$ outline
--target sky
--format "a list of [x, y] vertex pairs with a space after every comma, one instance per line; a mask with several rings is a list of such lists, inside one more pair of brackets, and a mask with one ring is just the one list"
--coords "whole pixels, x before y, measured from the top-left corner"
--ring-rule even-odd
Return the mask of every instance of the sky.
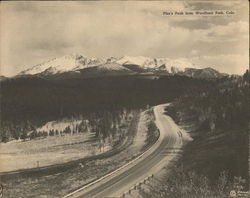
[[[23, 70], [53, 58], [73, 53], [78, 53], [86, 56], [103, 58], [129, 56], [167, 57], [174, 59], [186, 59], [202, 68], [209, 67], [231, 74], [242, 74], [249, 66], [249, 5], [247, 0], [239, 0], [235, 1], [80, 1], [53, 1], [49, 2], [41, 1], [31, 1], [21, 2], [7, 1], [1, 2], [0, 51], [0, 75], [11, 76]], [[206, 10], [225, 10], [232, 11], [236, 14], [220, 16], [169, 16], [163, 15], [163, 11], [203, 11]]]

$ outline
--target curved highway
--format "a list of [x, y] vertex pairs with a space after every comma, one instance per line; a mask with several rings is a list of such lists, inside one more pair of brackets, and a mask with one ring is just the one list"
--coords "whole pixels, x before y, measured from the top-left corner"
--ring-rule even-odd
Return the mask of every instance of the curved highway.
[[155, 123], [160, 131], [160, 136], [157, 142], [141, 157], [126, 167], [114, 173], [98, 182], [88, 187], [64, 197], [90, 198], [107, 198], [120, 197], [123, 193], [127, 191], [136, 184], [141, 181], [146, 177], [152, 174], [156, 174], [160, 170], [175, 156], [170, 154], [174, 149], [178, 149], [182, 147], [182, 139], [188, 136], [182, 132], [170, 117], [164, 114], [164, 108], [168, 105], [166, 104], [162, 105], [159, 105], [154, 108], [155, 119]]

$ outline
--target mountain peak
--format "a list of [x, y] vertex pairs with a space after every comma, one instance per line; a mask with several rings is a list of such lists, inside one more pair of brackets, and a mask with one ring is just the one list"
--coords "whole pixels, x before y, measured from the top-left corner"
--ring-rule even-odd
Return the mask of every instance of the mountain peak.
[[124, 56], [118, 60], [117, 63], [123, 65], [137, 65], [141, 66], [146, 67], [150, 65], [154, 64], [154, 62], [152, 58], [141, 56]]
[[48, 61], [41, 64], [36, 65], [26, 70], [22, 71], [19, 75], [31, 75], [40, 74], [42, 73], [47, 75], [51, 74], [52, 75], [57, 73], [61, 73], [69, 71], [74, 71], [78, 69], [81, 69], [86, 67], [99, 65], [103, 63], [103, 60], [96, 58], [87, 58], [87, 57], [77, 53], [70, 53], [72, 54], [62, 56], [62, 57], [52, 59]]
[[210, 67], [206, 67], [208, 68], [199, 69], [191, 68], [186, 68], [183, 74], [190, 77], [198, 78], [209, 79], [216, 78], [220, 78], [228, 75], [226, 74], [220, 73], [220, 72]]
[[111, 57], [105, 60], [94, 57], [90, 58], [87, 57], [78, 53], [73, 53], [57, 58], [55, 58], [41, 64], [36, 65], [26, 70], [22, 71], [19, 75], [37, 75], [50, 76], [64, 73], [68, 72], [75, 73], [91, 67], [97, 67], [92, 70], [88, 70], [88, 72], [95, 70], [108, 72], [121, 71], [129, 71], [137, 73], [150, 72], [161, 72], [164, 74], [179, 74], [188, 76], [192, 77], [211, 78], [216, 77], [220, 77], [222, 74], [216, 70], [210, 67], [202, 69], [198, 67], [192, 63], [187, 59], [183, 58], [176, 59], [164, 58], [154, 58], [142, 56], [124, 56], [118, 59], [114, 57]]

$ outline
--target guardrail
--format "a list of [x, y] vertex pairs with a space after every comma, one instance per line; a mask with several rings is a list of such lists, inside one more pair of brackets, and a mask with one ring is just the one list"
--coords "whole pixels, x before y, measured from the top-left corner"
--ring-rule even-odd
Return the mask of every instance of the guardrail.
[[[61, 198], [67, 198], [81, 191], [82, 191], [87, 188], [93, 185], [110, 176], [114, 174], [128, 166], [136, 161], [142, 157], [151, 149], [153, 148], [151, 146], [150, 148], [140, 155], [131, 161], [115, 170], [108, 174], [88, 184], [64, 196]], [[159, 141], [159, 137], [155, 143], [155, 144]]]
[[151, 175], [146, 177], [138, 183], [137, 183], [131, 187], [128, 191], [126, 191], [120, 196], [117, 198], [124, 198], [127, 196], [125, 195], [129, 195], [131, 194], [133, 190], [137, 190], [140, 189], [142, 184], [146, 184], [146, 182], [152, 179], [153, 179], [154, 175], [153, 174]]

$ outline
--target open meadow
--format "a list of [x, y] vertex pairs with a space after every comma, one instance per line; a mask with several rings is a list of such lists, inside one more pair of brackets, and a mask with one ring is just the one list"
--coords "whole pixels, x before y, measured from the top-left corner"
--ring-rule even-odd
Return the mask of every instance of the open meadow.
[[94, 133], [88, 132], [83, 133], [75, 134], [66, 134], [53, 136], [49, 136], [45, 138], [25, 141], [13, 141], [6, 143], [0, 143], [0, 160], [1, 172], [14, 171], [14, 170], [32, 168], [62, 163], [93, 155], [100, 154], [101, 152], [105, 152], [111, 148], [111, 146], [105, 146], [100, 152], [99, 146], [99, 142]]

